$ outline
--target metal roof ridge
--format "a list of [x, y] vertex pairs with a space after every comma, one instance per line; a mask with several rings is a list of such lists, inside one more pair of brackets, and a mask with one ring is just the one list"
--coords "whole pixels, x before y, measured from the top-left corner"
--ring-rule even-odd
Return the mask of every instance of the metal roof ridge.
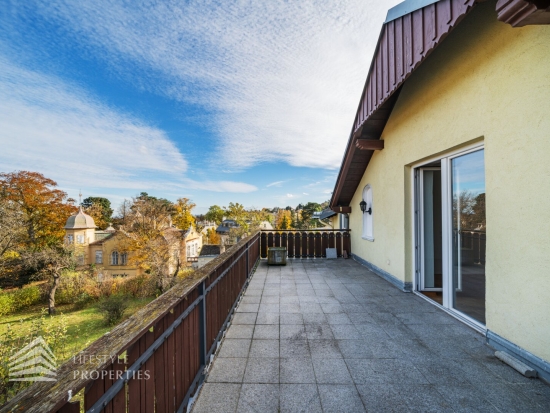
[[385, 22], [385, 24], [391, 21], [420, 9], [427, 6], [440, 1], [441, 0], [406, 0], [388, 10], [387, 16]]

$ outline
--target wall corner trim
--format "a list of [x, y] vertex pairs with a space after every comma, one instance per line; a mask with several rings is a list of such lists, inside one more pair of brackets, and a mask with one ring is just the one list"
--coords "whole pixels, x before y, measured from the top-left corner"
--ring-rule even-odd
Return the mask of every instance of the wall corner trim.
[[550, 384], [550, 362], [544, 360], [534, 355], [526, 350], [507, 340], [495, 333], [487, 329], [486, 337], [486, 341], [489, 346], [497, 350], [505, 351], [517, 358], [524, 363], [536, 370], [539, 377], [544, 381]]
[[411, 292], [413, 287], [411, 282], [404, 282], [400, 280], [391, 274], [385, 271], [371, 263], [356, 255], [352, 253], [351, 255], [354, 260], [366, 267], [377, 275], [384, 279], [399, 289], [404, 292]]

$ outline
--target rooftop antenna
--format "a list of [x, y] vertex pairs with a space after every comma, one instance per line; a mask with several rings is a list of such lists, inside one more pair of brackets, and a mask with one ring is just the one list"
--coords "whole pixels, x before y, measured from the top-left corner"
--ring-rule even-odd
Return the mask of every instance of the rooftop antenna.
[[81, 188], [79, 191], [79, 203], [81, 209], [82, 207], [82, 197]]

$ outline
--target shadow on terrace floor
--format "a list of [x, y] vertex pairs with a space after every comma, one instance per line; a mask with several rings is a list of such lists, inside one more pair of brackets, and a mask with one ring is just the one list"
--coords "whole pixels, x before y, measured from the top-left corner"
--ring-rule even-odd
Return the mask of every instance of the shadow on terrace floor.
[[550, 387], [535, 379], [527, 379], [495, 358], [491, 349], [484, 344], [484, 337], [417, 296], [400, 291], [353, 260], [296, 260], [283, 267], [268, 267], [263, 260], [254, 275], [233, 320], [192, 412], [310, 412], [415, 411], [452, 412], [456, 411], [509, 412], [550, 411]]

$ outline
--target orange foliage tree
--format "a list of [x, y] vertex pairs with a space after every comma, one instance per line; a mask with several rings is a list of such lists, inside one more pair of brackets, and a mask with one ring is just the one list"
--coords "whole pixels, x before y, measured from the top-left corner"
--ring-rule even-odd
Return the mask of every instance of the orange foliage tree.
[[66, 192], [56, 188], [57, 183], [37, 172], [22, 171], [7, 173], [0, 173], [0, 197], [19, 206], [22, 212], [21, 224], [25, 229], [26, 235], [23, 242], [27, 248], [40, 249], [49, 246], [58, 245], [63, 242], [65, 223], [69, 216], [75, 213], [77, 209], [74, 205], [74, 200], [68, 197]]

